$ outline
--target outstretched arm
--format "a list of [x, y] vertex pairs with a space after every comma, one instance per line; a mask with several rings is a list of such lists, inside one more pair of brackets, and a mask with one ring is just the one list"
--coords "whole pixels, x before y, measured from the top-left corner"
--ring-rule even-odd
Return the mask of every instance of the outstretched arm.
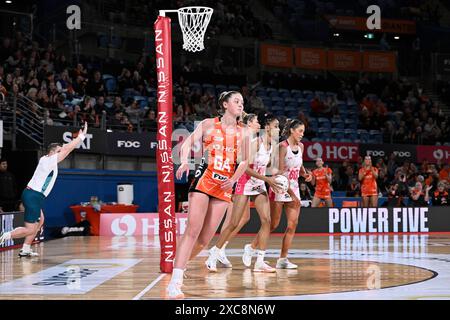
[[62, 161], [86, 138], [87, 129], [88, 127], [87, 122], [85, 122], [83, 129], [80, 129], [77, 137], [70, 142], [71, 143], [65, 144], [63, 145], [60, 152], [58, 153], [57, 158], [58, 163]]

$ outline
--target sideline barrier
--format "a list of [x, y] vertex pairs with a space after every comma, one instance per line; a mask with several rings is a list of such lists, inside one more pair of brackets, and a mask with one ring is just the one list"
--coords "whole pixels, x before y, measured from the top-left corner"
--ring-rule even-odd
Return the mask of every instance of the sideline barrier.
[[[0, 233], [8, 232], [18, 227], [23, 226], [24, 222], [24, 212], [11, 212], [7, 213], [0, 213]], [[0, 246], [0, 250], [4, 249], [8, 249], [22, 244], [24, 239], [13, 239], [6, 241]]]
[[[296, 232], [308, 234], [339, 234], [415, 233], [444, 232], [450, 232], [450, 216], [448, 212], [448, 207], [415, 207], [389, 208], [385, 207], [379, 208], [362, 208], [302, 208]], [[157, 213], [143, 213], [139, 214], [102, 214], [100, 224], [100, 235], [119, 236], [158, 235], [159, 222]], [[258, 233], [260, 224], [258, 215], [255, 209], [251, 209], [251, 219], [240, 232], [241, 234]], [[187, 213], [178, 213], [177, 218], [177, 235], [183, 234], [187, 223]], [[286, 219], [283, 213], [279, 226], [272, 233], [284, 233], [286, 226]]]

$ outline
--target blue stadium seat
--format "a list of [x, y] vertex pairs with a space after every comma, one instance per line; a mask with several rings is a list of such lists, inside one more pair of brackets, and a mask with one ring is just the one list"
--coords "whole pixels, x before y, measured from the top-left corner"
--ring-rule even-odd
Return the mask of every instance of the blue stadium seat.
[[342, 139], [346, 138], [345, 137], [345, 134], [344, 129], [333, 128], [332, 130], [331, 128], [331, 133], [333, 138], [337, 140]]
[[241, 89], [239, 86], [234, 85], [230, 85], [229, 88], [230, 91], [239, 91], [240, 93]]
[[216, 95], [220, 95], [222, 92], [227, 91], [228, 91], [228, 90], [227, 86], [222, 84], [219, 84], [215, 86], [216, 90]]
[[203, 93], [211, 93], [209, 94], [215, 95], [215, 86], [211, 84], [206, 83], [202, 85], [203, 89]]
[[271, 99], [273, 103], [281, 101], [284, 105], [284, 99], [280, 97], [276, 96], [275, 97], [271, 97]]
[[266, 107], [270, 108], [272, 105], [272, 99], [268, 97], [261, 97], [261, 99]]
[[284, 98], [290, 98], [290, 94], [289, 90], [282, 88], [278, 90], [279, 96], [280, 96]]
[[317, 119], [313, 118], [309, 120], [309, 126], [315, 130], [318, 130], [318, 123]]
[[331, 139], [332, 138], [332, 134], [330, 130], [326, 128], [321, 127], [321, 128], [318, 129], [319, 137], [320, 138], [327, 138]]
[[285, 100], [285, 110], [290, 110], [298, 112], [299, 111], [298, 104], [296, 101], [292, 101], [287, 103], [286, 102]]
[[156, 96], [157, 92], [155, 88], [148, 88], [147, 91], [147, 96], [151, 97], [156, 98]]
[[356, 130], [352, 129], [345, 129], [344, 131], [345, 135], [345, 138], [351, 140], [353, 142], [358, 138], [358, 134], [357, 134]]
[[261, 87], [261, 88], [256, 89], [256, 95], [260, 97], [266, 97], [267, 95], [266, 89]]
[[292, 89], [294, 90], [291, 90], [291, 97], [298, 100], [298, 99], [303, 98], [303, 95], [301, 91], [296, 89]]
[[370, 135], [369, 134], [367, 131], [368, 130], [360, 129], [356, 131], [358, 132], [357, 133], [361, 142], [366, 143], [368, 143]]
[[347, 119], [349, 118], [345, 119], [344, 124], [345, 122], [345, 128], [348, 129], [352, 129], [356, 130], [357, 128], [357, 122], [352, 119]]
[[331, 129], [331, 125], [330, 121], [326, 118], [321, 117], [319, 118], [318, 119], [318, 123], [320, 128], [322, 128]]
[[134, 96], [134, 98], [138, 103], [141, 108], [144, 108], [148, 106], [148, 98], [144, 96]]
[[345, 127], [345, 122], [340, 119], [335, 119], [335, 118], [331, 120], [332, 127], [335, 128], [344, 129]]

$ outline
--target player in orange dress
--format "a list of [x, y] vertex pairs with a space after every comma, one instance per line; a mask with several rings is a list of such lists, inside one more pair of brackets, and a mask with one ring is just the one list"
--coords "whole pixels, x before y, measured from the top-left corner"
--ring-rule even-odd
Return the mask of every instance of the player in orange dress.
[[363, 166], [359, 170], [358, 178], [361, 182], [362, 207], [378, 207], [378, 190], [376, 181], [378, 177], [378, 169], [372, 165], [372, 161], [370, 156], [366, 156], [364, 160]]
[[331, 194], [331, 187], [330, 185], [332, 181], [332, 170], [328, 166], [324, 167], [324, 163], [322, 158], [317, 158], [316, 163], [317, 169], [313, 170], [312, 175], [313, 178], [311, 182], [315, 187], [315, 191], [314, 196], [312, 200], [312, 207], [318, 207], [322, 199], [325, 201], [327, 207], [331, 207], [333, 204]]
[[171, 280], [167, 288], [167, 298], [176, 299], [185, 298], [181, 289], [185, 269], [195, 245], [198, 253], [202, 247], [206, 247], [213, 237], [220, 223], [231, 200], [232, 188], [247, 168], [247, 139], [245, 131], [237, 122], [243, 111], [243, 97], [238, 91], [222, 92], [219, 98], [219, 105], [224, 111], [222, 118], [209, 118], [202, 121], [182, 145], [180, 156], [181, 164], [176, 173], [176, 178], [180, 179], [185, 173], [189, 174], [188, 157], [191, 151], [192, 146], [199, 141], [203, 142], [205, 153], [204, 160], [195, 173], [195, 178], [189, 191], [189, 210], [186, 230], [178, 244]]

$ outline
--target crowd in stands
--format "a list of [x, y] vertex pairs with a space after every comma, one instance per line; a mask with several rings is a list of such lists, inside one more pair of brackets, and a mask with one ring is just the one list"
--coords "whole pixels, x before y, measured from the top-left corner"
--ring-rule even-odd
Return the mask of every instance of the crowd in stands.
[[280, 18], [284, 18], [287, 22], [293, 17], [300, 17], [303, 19], [311, 19], [323, 15], [362, 16], [366, 16], [368, 6], [373, 5], [379, 6], [384, 18], [399, 19], [404, 19], [420, 21], [424, 21], [439, 25], [442, 15], [440, 3], [435, 3], [416, 0], [374, 0], [374, 1], [360, 0], [354, 1], [350, 0], [332, 1], [304, 0], [263, 0], [264, 4], [276, 14]]
[[[298, 117], [307, 124], [306, 139], [322, 138], [316, 125], [317, 119], [328, 118], [331, 122], [344, 121], [354, 118], [358, 129], [369, 131], [382, 130], [384, 142], [393, 143], [432, 144], [447, 144], [450, 140], [449, 117], [445, 116], [440, 105], [425, 95], [420, 85], [402, 79], [396, 80], [380, 75], [366, 75], [356, 78], [339, 79], [329, 76], [288, 73], [263, 73], [260, 85], [226, 86], [221, 87], [188, 81], [189, 75], [199, 67], [189, 62], [178, 72], [174, 72], [174, 120], [177, 126], [192, 130], [195, 121], [218, 115], [216, 99], [219, 91], [232, 88], [241, 91], [248, 111], [255, 113], [274, 111], [274, 105], [282, 107], [276, 112], [282, 123], [287, 118]], [[109, 128], [133, 131], [155, 129], [156, 90], [155, 67], [150, 57], [142, 56], [137, 62], [115, 66], [114, 70], [110, 68], [112, 74], [101, 73], [109, 69], [88, 59], [72, 65], [63, 54], [58, 53], [51, 44], [44, 48], [40, 48], [38, 42], [28, 43], [19, 32], [15, 39], [3, 38], [0, 49], [0, 90], [4, 96], [23, 95], [45, 109], [43, 122], [52, 125], [74, 124], [86, 121], [99, 128], [103, 118]], [[270, 88], [280, 91], [276, 94], [269, 92]], [[354, 114], [350, 107], [355, 107]], [[287, 91], [286, 96], [281, 90]]]
[[[272, 31], [269, 25], [255, 16], [249, 2], [237, 0], [218, 1], [208, 0], [199, 1], [195, 0], [154, 0], [150, 1], [138, 0], [133, 0], [129, 1], [109, 1], [107, 13], [103, 18], [111, 22], [122, 24], [127, 23], [143, 26], [149, 26], [156, 20], [159, 9], [176, 9], [189, 6], [204, 6], [214, 8], [214, 17], [211, 21], [206, 32], [207, 36], [222, 35], [229, 35], [236, 38], [241, 37], [253, 37], [262, 40], [272, 38]], [[100, 11], [102, 10], [103, 2], [101, 1], [91, 3]]]
[[[394, 154], [392, 154], [384, 158], [376, 158], [373, 165], [378, 168], [379, 172], [377, 183], [380, 198], [387, 198], [380, 204], [383, 206], [425, 206], [429, 205], [438, 206], [450, 206], [450, 163], [440, 161], [435, 164], [429, 163], [425, 161], [419, 165], [414, 164], [407, 160], [402, 162], [398, 160]], [[362, 159], [358, 159], [358, 161], [353, 163], [345, 161], [338, 167], [334, 169], [333, 176], [332, 189], [336, 191], [345, 191], [345, 197], [361, 197], [361, 191], [360, 181], [358, 181], [358, 172], [361, 167]], [[300, 178], [300, 187], [302, 200], [311, 200], [314, 193], [314, 186], [304, 181], [304, 178]]]

